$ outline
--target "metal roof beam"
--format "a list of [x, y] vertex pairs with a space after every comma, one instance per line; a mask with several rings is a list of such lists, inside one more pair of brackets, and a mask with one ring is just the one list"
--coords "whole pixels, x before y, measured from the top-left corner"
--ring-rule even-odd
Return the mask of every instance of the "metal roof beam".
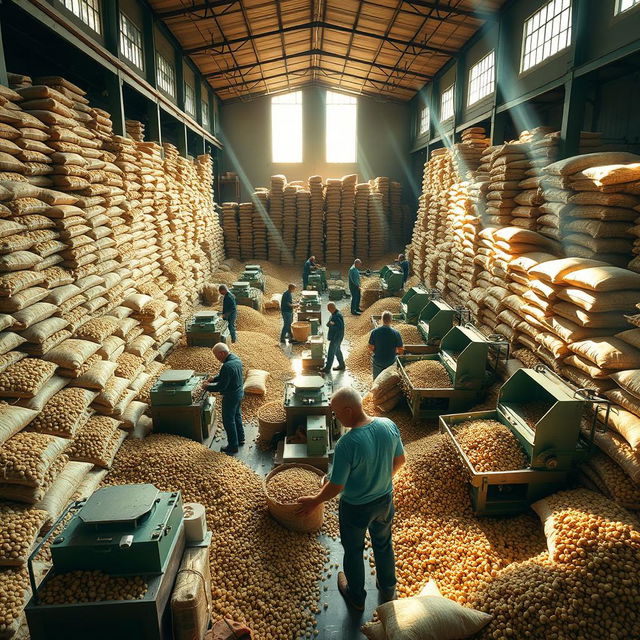
[[480, 20], [491, 21], [495, 21], [498, 16], [498, 12], [494, 12], [480, 9], [467, 9], [446, 5], [439, 1], [433, 2], [422, 0], [404, 0], [405, 4], [411, 5], [422, 8], [431, 9], [439, 13], [445, 13], [473, 18]]
[[[202, 11], [206, 11], [225, 6], [232, 5], [239, 0], [208, 0], [210, 1], [197, 4], [192, 4], [192, 6], [163, 12], [157, 12], [157, 16], [162, 19], [167, 19], [195, 13]], [[204, 15], [200, 17], [212, 17]]]
[[[286, 55], [286, 59], [316, 55], [335, 58], [349, 62], [371, 66], [386, 70], [403, 73], [426, 80], [431, 80], [433, 76], [406, 69], [400, 67], [367, 61], [337, 53], [329, 52], [318, 49], [311, 49], [300, 52]], [[253, 68], [259, 65], [264, 65], [281, 62], [285, 59], [285, 55], [273, 58], [235, 66], [215, 72], [204, 74], [203, 77], [208, 79], [222, 76]]]
[[417, 41], [407, 41], [379, 34], [334, 24], [323, 22], [311, 22], [255, 34], [251, 34], [238, 38], [223, 40], [185, 50], [185, 55], [191, 55], [222, 47], [245, 42], [261, 38], [279, 35], [285, 33], [309, 29], [316, 27], [340, 32], [353, 33], [360, 36], [367, 37], [406, 47], [412, 47], [416, 49], [453, 57], [457, 55], [457, 51], [436, 47]]

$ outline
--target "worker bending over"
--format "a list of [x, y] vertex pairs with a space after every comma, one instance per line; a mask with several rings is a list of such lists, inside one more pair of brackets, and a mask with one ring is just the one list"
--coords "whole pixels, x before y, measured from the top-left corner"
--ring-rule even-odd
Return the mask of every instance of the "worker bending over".
[[396, 261], [402, 269], [403, 275], [403, 286], [407, 281], [409, 277], [410, 265], [409, 261], [406, 259], [405, 254], [400, 253], [398, 256]]
[[334, 303], [329, 303], [327, 307], [331, 314], [331, 316], [327, 324], [328, 330], [327, 337], [329, 341], [329, 346], [327, 360], [325, 366], [321, 371], [328, 374], [331, 370], [334, 358], [337, 357], [338, 365], [334, 370], [342, 370], [346, 369], [343, 355], [341, 351], [341, 344], [344, 338], [344, 318]]
[[223, 424], [227, 437], [227, 446], [222, 448], [222, 452], [228, 455], [233, 455], [238, 452], [238, 447], [245, 444], [245, 435], [242, 422], [241, 403], [244, 395], [243, 386], [243, 371], [241, 358], [230, 352], [229, 347], [223, 343], [217, 343], [213, 348], [213, 353], [217, 360], [223, 363], [219, 373], [210, 380], [206, 391], [222, 393], [222, 414]]
[[403, 353], [403, 341], [400, 333], [391, 326], [392, 320], [392, 314], [388, 311], [384, 311], [382, 315], [382, 325], [371, 331], [368, 346], [369, 350], [372, 354], [372, 371], [374, 381], [382, 371], [394, 363], [397, 355]]
[[308, 286], [308, 281], [310, 273], [317, 267], [320, 266], [315, 262], [316, 258], [313, 255], [304, 263], [302, 279], [303, 283], [303, 290], [307, 290]]
[[361, 260], [356, 258], [348, 273], [348, 279], [351, 298], [351, 306], [350, 310], [353, 315], [361, 315], [362, 309], [360, 309], [361, 289], [361, 281], [360, 268], [362, 264]]
[[225, 284], [219, 286], [219, 292], [223, 297], [222, 316], [228, 323], [229, 331], [232, 343], [235, 343], [237, 338], [236, 328], [237, 312], [237, 305], [235, 297], [228, 289]]
[[330, 405], [337, 419], [350, 430], [338, 440], [335, 449], [332, 468], [329, 481], [317, 495], [299, 498], [300, 514], [309, 514], [319, 505], [342, 493], [339, 505], [339, 520], [341, 541], [344, 551], [344, 572], [338, 572], [338, 588], [348, 604], [359, 611], [363, 611], [366, 596], [364, 560], [365, 534], [369, 530], [377, 572], [377, 585], [383, 599], [387, 601], [395, 599], [396, 574], [391, 534], [394, 513], [392, 477], [405, 463], [404, 449], [397, 426], [388, 418], [368, 416], [363, 410], [360, 394], [351, 387], [343, 387], [333, 394]]
[[280, 337], [280, 342], [284, 344], [287, 337], [292, 341], [291, 327], [293, 320], [294, 307], [292, 294], [296, 288], [295, 284], [290, 283], [286, 291], [282, 294], [281, 303], [281, 312], [283, 321], [283, 325]]

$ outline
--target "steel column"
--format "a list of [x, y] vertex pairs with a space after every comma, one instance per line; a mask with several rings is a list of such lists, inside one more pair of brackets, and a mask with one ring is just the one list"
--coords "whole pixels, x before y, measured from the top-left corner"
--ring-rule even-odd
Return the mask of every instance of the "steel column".
[[162, 134], [160, 114], [160, 109], [157, 103], [149, 101], [147, 103], [147, 114], [148, 122], [146, 132], [147, 139], [151, 141], [156, 142], [160, 145], [162, 144]]
[[114, 56], [119, 57], [119, 44], [120, 26], [119, 22], [120, 16], [119, 0], [107, 0], [102, 3], [102, 10], [105, 46]]
[[126, 136], [126, 120], [123, 96], [123, 81], [119, 73], [111, 73], [105, 70], [105, 86], [108, 98], [109, 110], [113, 124], [113, 130], [116, 135]]
[[155, 19], [152, 11], [146, 4], [143, 8], [143, 42], [144, 64], [145, 77], [147, 81], [153, 88], [157, 88], [157, 74], [156, 69], [157, 63], [156, 56], [155, 33], [154, 25]]
[[6, 65], [4, 49], [2, 35], [2, 23], [0, 20], [0, 84], [8, 86], [8, 79]]
[[180, 154], [185, 158], [188, 154], [187, 128], [185, 123], [178, 121], [177, 124], [177, 147]]

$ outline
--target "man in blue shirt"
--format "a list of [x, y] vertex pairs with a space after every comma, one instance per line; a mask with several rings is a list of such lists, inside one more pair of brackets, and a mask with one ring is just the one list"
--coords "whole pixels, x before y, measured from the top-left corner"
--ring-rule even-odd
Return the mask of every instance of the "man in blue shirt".
[[404, 254], [399, 254], [396, 261], [402, 269], [403, 273], [403, 287], [409, 277], [410, 263], [406, 258]]
[[348, 273], [348, 279], [351, 298], [351, 306], [350, 310], [353, 315], [361, 315], [362, 310], [360, 309], [361, 289], [361, 283], [360, 268], [362, 263], [360, 259], [355, 259], [355, 260]]
[[331, 499], [342, 492], [339, 509], [340, 534], [344, 552], [344, 572], [338, 573], [338, 588], [348, 604], [359, 611], [363, 611], [366, 594], [364, 587], [365, 574], [363, 556], [366, 530], [370, 535], [378, 576], [377, 584], [383, 599], [388, 601], [395, 598], [396, 575], [391, 530], [394, 513], [392, 477], [405, 463], [404, 449], [397, 426], [390, 419], [370, 417], [364, 411], [359, 393], [351, 387], [343, 387], [333, 394], [330, 405], [337, 419], [351, 431], [341, 437], [336, 444], [329, 482], [314, 496], [303, 497], [298, 500], [301, 514], [309, 514], [322, 503]]
[[343, 370], [346, 368], [343, 355], [341, 351], [341, 342], [343, 341], [345, 328], [344, 323], [344, 318], [334, 303], [329, 303], [327, 307], [331, 314], [330, 320], [327, 322], [328, 332], [327, 337], [329, 341], [329, 346], [326, 364], [324, 368], [319, 371], [326, 373], [331, 372], [334, 356], [338, 358], [338, 366], [333, 369], [338, 370]]
[[396, 356], [403, 352], [403, 341], [399, 332], [391, 326], [392, 320], [392, 314], [388, 311], [384, 311], [382, 315], [382, 325], [373, 330], [370, 335], [369, 342], [369, 350], [372, 354], [372, 370], [374, 381], [380, 373], [395, 362]]
[[283, 326], [280, 337], [280, 342], [284, 344], [287, 337], [292, 341], [291, 326], [293, 319], [294, 307], [292, 295], [296, 287], [294, 283], [290, 283], [286, 291], [282, 294], [281, 303], [281, 312], [283, 320]]
[[304, 264], [303, 269], [303, 273], [302, 277], [303, 283], [303, 290], [307, 290], [308, 284], [308, 280], [310, 273], [317, 267], [315, 260], [317, 259], [312, 254]]
[[213, 348], [213, 353], [217, 360], [223, 363], [219, 373], [210, 380], [206, 391], [222, 393], [222, 414], [223, 424], [227, 437], [227, 447], [221, 448], [222, 452], [228, 455], [233, 455], [238, 452], [238, 447], [245, 443], [245, 435], [242, 422], [241, 407], [241, 402], [244, 395], [243, 386], [243, 373], [242, 362], [238, 356], [230, 352], [229, 347], [223, 343], [218, 343]]
[[219, 292], [223, 297], [222, 317], [228, 322], [229, 331], [232, 343], [236, 342], [237, 335], [236, 331], [237, 309], [237, 305], [235, 297], [228, 289], [225, 284], [219, 286]]

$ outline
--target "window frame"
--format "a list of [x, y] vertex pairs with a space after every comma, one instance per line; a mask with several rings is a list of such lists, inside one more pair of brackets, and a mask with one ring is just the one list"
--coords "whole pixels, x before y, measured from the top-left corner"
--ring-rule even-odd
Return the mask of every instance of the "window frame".
[[[144, 60], [144, 40], [142, 30], [122, 10], [119, 13], [119, 35], [118, 48], [119, 52], [125, 60], [141, 71], [145, 71]], [[129, 47], [139, 52], [140, 58], [139, 63], [126, 55], [123, 40], [130, 42]], [[135, 42], [123, 28], [126, 24], [127, 28], [132, 28], [137, 36], [139, 36], [139, 43]]]
[[[418, 130], [417, 135], [421, 137], [428, 134], [430, 129], [431, 119], [430, 110], [429, 105], [425, 104], [421, 106], [421, 107], [418, 113]], [[424, 129], [422, 128], [424, 123], [426, 125]]]
[[[279, 94], [271, 97], [270, 104], [271, 111], [270, 116], [271, 156], [271, 160], [272, 164], [301, 164], [304, 160], [304, 114], [303, 109], [304, 103], [302, 89]], [[286, 160], [276, 159], [274, 144], [274, 124], [273, 109], [274, 105], [293, 106], [299, 107], [300, 113], [300, 147], [295, 151], [299, 151], [299, 159], [291, 160]], [[295, 102], [289, 103], [283, 100], [287, 98], [295, 96]]]
[[[448, 121], [454, 118], [455, 114], [455, 87], [456, 83], [454, 82], [445, 90], [441, 93], [440, 108], [440, 122], [443, 123]], [[445, 117], [443, 113], [444, 112], [445, 98], [446, 96], [447, 107], [449, 103], [448, 93], [451, 95], [451, 114]]]
[[624, 9], [621, 8], [622, 2], [625, 0], [616, 0], [614, 8], [614, 16], [618, 16], [627, 14], [627, 12], [640, 7], [640, 0], [634, 0], [632, 5]]
[[538, 17], [538, 24], [532, 31], [530, 36], [534, 33], [538, 33], [550, 23], [548, 19], [542, 24], [542, 13], [548, 11], [549, 6], [556, 2], [561, 2], [564, 0], [549, 0], [523, 22], [521, 42], [521, 50], [519, 70], [519, 75], [523, 75], [539, 68], [556, 57], [564, 54], [573, 44], [573, 23], [572, 25], [574, 7], [573, 0], [568, 0], [568, 8], [563, 9], [554, 17], [560, 17], [564, 11], [568, 11], [568, 25], [565, 31], [568, 32], [568, 38], [564, 47], [560, 48], [548, 57], [544, 57], [534, 64], [525, 69], [524, 66], [527, 55], [531, 56], [533, 52], [542, 47], [543, 51], [546, 44], [551, 42], [555, 37], [559, 38], [561, 31], [553, 35], [547, 40], [543, 38], [547, 35], [543, 33], [542, 40], [538, 39], [536, 46], [532, 47], [530, 52], [526, 52], [527, 36], [526, 30], [528, 24], [533, 20]]
[[[184, 111], [189, 115], [195, 118], [196, 114], [196, 103], [195, 88], [185, 81], [184, 84]], [[190, 101], [188, 100], [189, 90], [191, 91], [190, 97]], [[191, 110], [189, 107], [189, 101], [190, 102]]]
[[[63, 8], [67, 11], [82, 25], [103, 38], [103, 31], [101, 5], [100, 0], [59, 0], [59, 1]], [[90, 23], [83, 19], [82, 9], [85, 8], [95, 15], [97, 23], [97, 29]], [[79, 14], [73, 9], [76, 4], [79, 9]]]
[[[468, 89], [467, 94], [467, 108], [471, 107], [495, 94], [496, 86], [496, 80], [495, 49], [489, 52], [474, 64], [469, 70], [467, 82]], [[485, 70], [480, 71], [476, 79], [472, 78], [472, 73], [490, 57], [492, 57], [492, 65]], [[473, 93], [474, 81], [478, 82], [478, 97], [473, 98]], [[490, 86], [492, 87], [490, 91], [481, 95], [480, 92], [485, 86]], [[490, 83], [485, 83], [483, 77], [491, 73]]]
[[[156, 83], [158, 89], [173, 99], [176, 99], [176, 70], [171, 64], [160, 52], [156, 51]], [[170, 91], [166, 88], [162, 86], [161, 80], [164, 76], [171, 80], [171, 85], [172, 91]], [[166, 73], [161, 67], [165, 67], [172, 72], [170, 74]]]
[[201, 116], [202, 126], [207, 129], [211, 128], [210, 127], [210, 111], [209, 104], [207, 100], [201, 100]]
[[[327, 89], [325, 95], [325, 162], [328, 164], [356, 164], [358, 160], [358, 100], [356, 96], [352, 96], [338, 91]], [[329, 114], [329, 108], [330, 104], [333, 106], [348, 106], [354, 108], [353, 151], [353, 159], [347, 160], [334, 160], [330, 159], [329, 154], [328, 122]], [[329, 94], [345, 99], [345, 102], [341, 102], [329, 103]]]

